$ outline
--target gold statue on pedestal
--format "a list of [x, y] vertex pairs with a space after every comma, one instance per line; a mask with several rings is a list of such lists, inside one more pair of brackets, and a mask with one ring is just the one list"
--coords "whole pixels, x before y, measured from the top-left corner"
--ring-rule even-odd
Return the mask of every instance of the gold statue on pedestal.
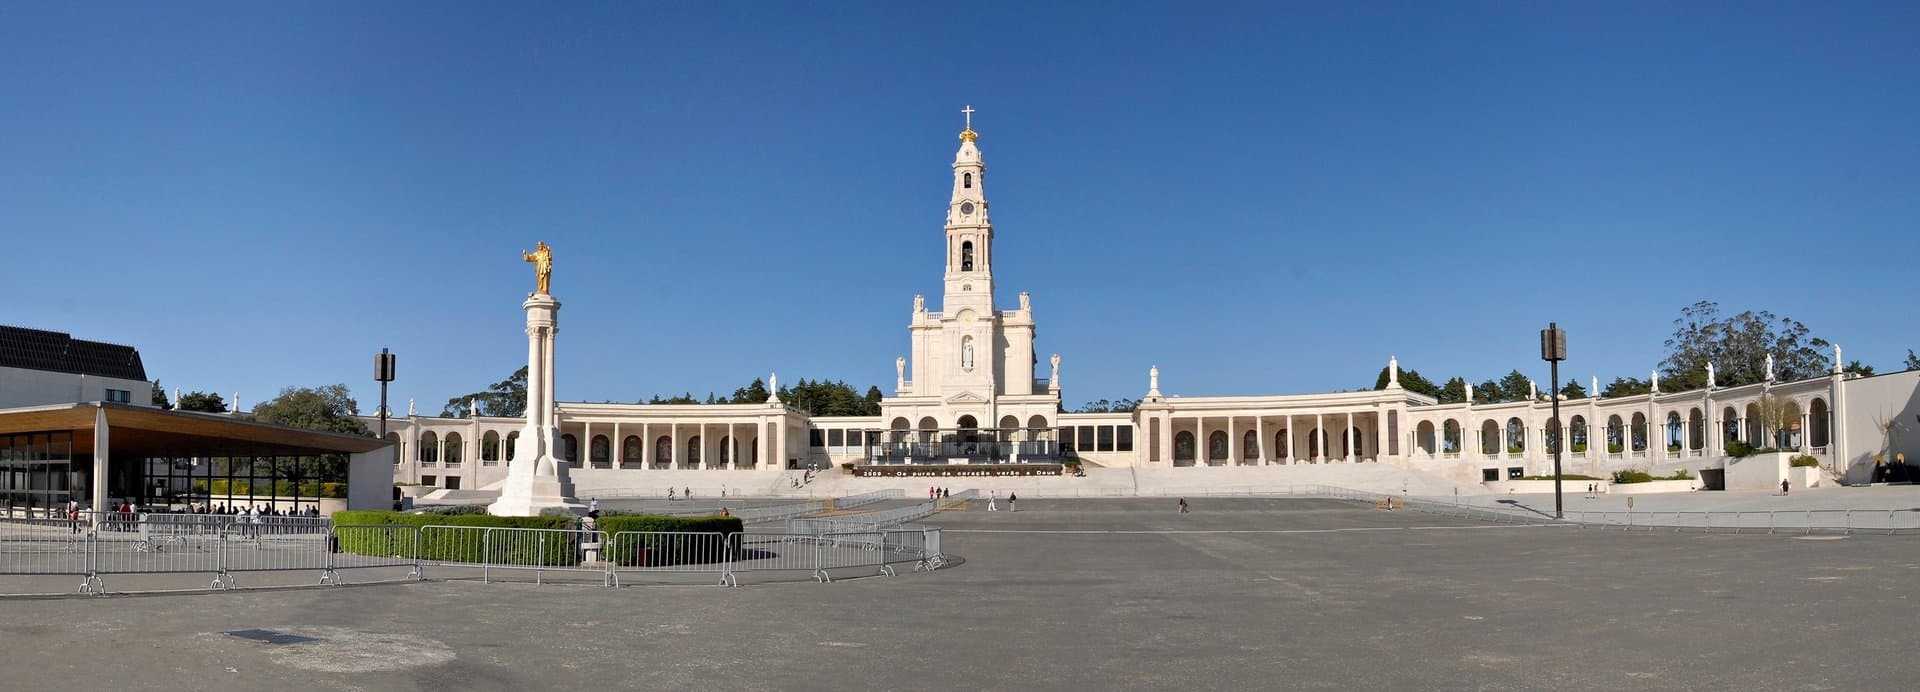
[[537, 295], [549, 295], [552, 266], [552, 249], [543, 241], [538, 241], [535, 252], [523, 252], [523, 261], [535, 263], [536, 275]]

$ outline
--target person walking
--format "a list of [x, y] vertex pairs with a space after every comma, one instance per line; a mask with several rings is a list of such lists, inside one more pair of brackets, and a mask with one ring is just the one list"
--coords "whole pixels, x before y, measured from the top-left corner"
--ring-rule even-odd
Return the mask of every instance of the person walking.
[[1178, 512], [1183, 514], [1189, 512], [1188, 504], [1184, 497], [1178, 499]]
[[997, 491], [990, 491], [989, 502], [987, 509], [987, 511], [992, 512], [997, 511]]
[[1788, 480], [1784, 479], [1781, 482], [1781, 488], [1783, 496], [1789, 494], [1790, 488], [1790, 484]]
[[1010, 491], [1009, 498], [1009, 505], [1010, 511], [1017, 511], [1017, 494]]

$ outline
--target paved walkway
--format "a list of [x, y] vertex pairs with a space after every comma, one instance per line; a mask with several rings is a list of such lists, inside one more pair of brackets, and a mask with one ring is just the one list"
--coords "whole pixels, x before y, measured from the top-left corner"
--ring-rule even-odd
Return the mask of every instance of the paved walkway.
[[[1701, 491], [1677, 493], [1633, 494], [1629, 486], [1615, 486], [1614, 492], [1587, 498], [1584, 483], [1567, 483], [1563, 495], [1564, 509], [1592, 511], [1626, 511], [1631, 497], [1633, 511], [1674, 511], [1863, 510], [1920, 510], [1920, 486], [1892, 486], [1797, 489], [1786, 495], [1773, 491]], [[1515, 501], [1530, 507], [1552, 509], [1555, 497], [1550, 493], [1462, 496], [1460, 502], [1480, 506], [1499, 506], [1505, 501]]]

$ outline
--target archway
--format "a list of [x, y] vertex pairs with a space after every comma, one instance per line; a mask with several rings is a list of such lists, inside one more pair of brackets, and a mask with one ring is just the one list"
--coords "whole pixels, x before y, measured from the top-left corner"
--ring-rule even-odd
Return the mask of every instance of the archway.
[[623, 467], [631, 465], [639, 465], [643, 463], [643, 442], [638, 436], [630, 435], [623, 439], [621, 463]]
[[686, 448], [686, 453], [684, 457], [683, 468], [692, 469], [698, 468], [702, 462], [702, 435], [694, 435], [687, 439]]
[[1571, 420], [1568, 433], [1569, 441], [1569, 450], [1574, 454], [1585, 454], [1589, 448], [1589, 438], [1586, 420], [1582, 415], [1574, 415]]
[[1685, 428], [1681, 415], [1676, 411], [1670, 411], [1665, 424], [1665, 448], [1669, 453], [1680, 452], [1683, 447], [1685, 432]]
[[1480, 429], [1481, 443], [1481, 453], [1488, 456], [1497, 456], [1501, 451], [1501, 437], [1499, 425], [1496, 421], [1490, 419], [1483, 422]]
[[1764, 436], [1759, 408], [1757, 402], [1747, 404], [1745, 409], [1746, 431], [1746, 441], [1750, 446], [1759, 447], [1764, 446]]
[[1808, 442], [1809, 447], [1824, 448], [1830, 444], [1830, 412], [1827, 404], [1822, 398], [1814, 398], [1808, 408], [1809, 427]]
[[1324, 434], [1321, 429], [1315, 428], [1310, 431], [1309, 436], [1308, 455], [1309, 459], [1315, 462], [1323, 460], [1322, 451], [1324, 447]]
[[919, 440], [920, 444], [932, 444], [938, 425], [934, 418], [930, 417], [921, 418], [917, 427], [919, 432]]
[[1637, 452], [1646, 451], [1648, 444], [1649, 429], [1647, 418], [1644, 413], [1636, 412], [1632, 415], [1629, 432], [1631, 450]]
[[594, 435], [589, 444], [589, 458], [591, 465], [595, 468], [611, 468], [611, 444], [609, 438], [604, 435]]
[[1525, 453], [1527, 447], [1527, 430], [1525, 424], [1517, 417], [1511, 417], [1506, 425], [1506, 451], [1511, 454]]
[[733, 440], [730, 435], [721, 437], [719, 444], [719, 468], [728, 468], [733, 460], [732, 447]]
[[1457, 454], [1463, 449], [1462, 430], [1459, 421], [1448, 419], [1443, 423], [1442, 430], [1441, 451], [1446, 454]]
[[569, 433], [562, 435], [563, 460], [577, 465], [580, 459], [579, 443], [577, 437]]
[[1415, 437], [1415, 445], [1418, 450], [1429, 456], [1436, 454], [1438, 448], [1435, 429], [1434, 425], [1429, 421], [1422, 421], [1416, 426]]
[[1688, 420], [1688, 449], [1697, 451], [1703, 449], [1706, 432], [1704, 413], [1699, 407], [1689, 409]]
[[1216, 430], [1208, 436], [1208, 460], [1210, 465], [1216, 461], [1226, 461], [1229, 456], [1229, 442], [1227, 432]]
[[510, 462], [515, 459], [517, 444], [520, 434], [518, 431], [512, 431], [506, 436], [505, 445], [505, 459]]
[[1193, 466], [1195, 461], [1195, 437], [1193, 432], [1183, 430], [1175, 434], [1174, 441], [1174, 466]]
[[490, 430], [483, 434], [480, 451], [481, 461], [486, 464], [500, 461], [500, 438], [498, 432]]
[[429, 431], [419, 437], [417, 461], [427, 464], [437, 463], [439, 458], [439, 439], [436, 433]]
[[458, 465], [463, 461], [463, 437], [456, 432], [450, 432], [445, 438], [443, 459], [447, 466]]
[[1740, 428], [1737, 411], [1733, 407], [1729, 406], [1723, 409], [1721, 423], [1723, 439], [1723, 444], [1740, 440], [1739, 433]]
[[1284, 462], [1291, 461], [1293, 455], [1288, 430], [1283, 428], [1275, 433], [1274, 440], [1274, 451], [1277, 460]]
[[1624, 421], [1617, 415], [1611, 415], [1608, 420], [1606, 431], [1606, 438], [1607, 450], [1609, 454], [1617, 454], [1625, 452], [1626, 436]]
[[1362, 458], [1366, 457], [1366, 437], [1359, 427], [1351, 427], [1342, 439], [1343, 457]]
[[655, 468], [669, 468], [673, 462], [675, 454], [671, 436], [663, 435], [656, 438], [653, 462]]
[[1260, 449], [1259, 451], [1260, 440], [1256, 431], [1249, 430], [1244, 433], [1242, 441], [1241, 458], [1242, 462], [1257, 462], [1260, 457]]

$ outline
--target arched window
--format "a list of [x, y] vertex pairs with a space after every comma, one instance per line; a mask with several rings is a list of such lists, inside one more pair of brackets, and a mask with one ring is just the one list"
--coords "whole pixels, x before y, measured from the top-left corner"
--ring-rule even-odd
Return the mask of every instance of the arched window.
[[505, 452], [505, 459], [509, 461], [514, 461], [518, 437], [520, 433], [516, 431], [508, 433], [505, 443], [506, 447]]
[[1677, 411], [1670, 411], [1666, 421], [1666, 433], [1665, 437], [1666, 447], [1669, 452], [1676, 452], [1683, 448], [1685, 428], [1681, 417]]
[[1609, 417], [1605, 434], [1608, 453], [1613, 454], [1621, 453], [1625, 450], [1626, 438], [1625, 427], [1621, 418], [1617, 414]]
[[1442, 452], [1450, 454], [1456, 454], [1460, 452], [1463, 446], [1462, 439], [1462, 430], [1459, 422], [1448, 418], [1444, 423], [1442, 429]]
[[564, 434], [562, 438], [563, 456], [563, 460], [572, 463], [577, 467], [580, 460], [578, 438], [572, 434]]
[[1737, 441], [1739, 437], [1739, 427], [1738, 414], [1734, 408], [1726, 406], [1723, 410], [1721, 424], [1723, 432], [1723, 443]]
[[972, 271], [974, 266], [974, 246], [972, 241], [964, 241], [961, 250], [961, 267], [962, 271]]
[[1828, 405], [1823, 399], [1814, 398], [1808, 408], [1809, 426], [1808, 445], [1814, 447], [1827, 447], [1830, 443], [1830, 418]]
[[1275, 449], [1276, 458], [1285, 461], [1291, 460], [1292, 454], [1288, 430], [1282, 429], [1275, 433], [1274, 449]]
[[1215, 431], [1209, 435], [1209, 452], [1208, 457], [1209, 461], [1226, 460], [1229, 456], [1228, 434], [1223, 431]]
[[1583, 416], [1576, 415], [1572, 418], [1569, 428], [1570, 451], [1575, 454], [1584, 454], [1589, 449], [1589, 440], [1586, 421]]
[[402, 444], [400, 436], [397, 432], [389, 432], [384, 438], [392, 444], [392, 458], [395, 465], [399, 464], [403, 458]]
[[1343, 456], [1364, 457], [1366, 448], [1366, 439], [1359, 427], [1352, 427], [1342, 441], [1343, 447]]
[[591, 464], [595, 468], [611, 468], [611, 457], [610, 440], [604, 435], [596, 435], [591, 439], [589, 451]]
[[666, 468], [670, 466], [674, 457], [674, 450], [671, 437], [663, 434], [657, 438], [655, 442], [654, 458], [653, 460], [655, 468]]
[[687, 445], [684, 468], [696, 468], [701, 464], [702, 458], [702, 437], [699, 435], [695, 435], [687, 440]]
[[490, 430], [483, 435], [481, 447], [481, 459], [483, 463], [491, 464], [500, 460], [500, 440], [498, 432]]
[[733, 461], [732, 449], [731, 448], [733, 440], [730, 436], [723, 436], [719, 442], [720, 446], [719, 453], [719, 460], [720, 466], [724, 468]]
[[456, 465], [462, 462], [463, 438], [457, 433], [449, 433], [445, 439], [443, 458], [447, 465]]
[[1259, 447], [1260, 441], [1256, 431], [1249, 430], [1244, 433], [1242, 443], [1242, 461], [1256, 460], [1260, 458]]
[[1557, 418], [1549, 417], [1543, 430], [1544, 446], [1544, 451], [1550, 454], [1560, 451], [1561, 424]]
[[1688, 422], [1689, 426], [1687, 447], [1691, 450], [1701, 450], [1704, 445], [1705, 433], [1704, 412], [1698, 408], [1694, 408], [1689, 411]]
[[624, 438], [623, 443], [621, 462], [621, 466], [640, 465], [643, 460], [643, 442], [639, 437], [630, 435]]
[[1527, 435], [1525, 426], [1519, 418], [1513, 417], [1506, 423], [1506, 445], [1508, 453], [1520, 453], [1526, 451]]
[[1500, 432], [1498, 423], [1492, 420], [1485, 420], [1480, 428], [1480, 444], [1482, 454], [1491, 456], [1500, 454]]
[[973, 175], [970, 171], [963, 173], [963, 187], [969, 189], [973, 188]]
[[[1195, 434], [1190, 431], [1180, 431], [1175, 435], [1174, 444], [1174, 461], [1176, 465], [1190, 465], [1195, 459]], [[1185, 464], [1179, 462], [1186, 462]]]
[[439, 456], [439, 440], [437, 434], [430, 431], [422, 435], [418, 444], [418, 460], [423, 463], [437, 463]]
[[1416, 426], [1415, 439], [1415, 447], [1423, 453], [1429, 455], [1436, 453], [1436, 442], [1434, 425], [1429, 421], [1422, 421]]
[[1324, 439], [1324, 434], [1321, 430], [1316, 428], [1310, 431], [1308, 457], [1311, 460], [1317, 460], [1321, 459]]
[[1647, 449], [1648, 441], [1648, 422], [1644, 414], [1636, 412], [1632, 415], [1630, 433], [1631, 451], [1643, 451]]

